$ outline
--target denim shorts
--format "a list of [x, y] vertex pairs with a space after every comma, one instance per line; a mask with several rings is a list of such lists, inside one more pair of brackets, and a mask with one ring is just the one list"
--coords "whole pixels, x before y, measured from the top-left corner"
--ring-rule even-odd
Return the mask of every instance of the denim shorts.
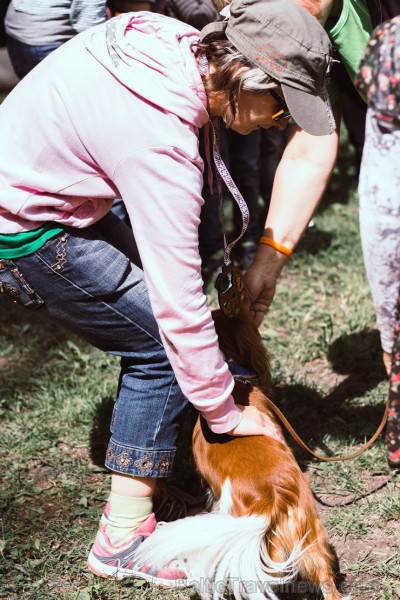
[[184, 419], [187, 402], [178, 385], [162, 344], [157, 323], [152, 312], [147, 289], [131, 229], [110, 212], [106, 217], [94, 225], [85, 229], [66, 228], [64, 232], [48, 241], [41, 249], [31, 255], [13, 260], [0, 261], [0, 291], [27, 308], [39, 311], [42, 315], [79, 336], [94, 346], [110, 354], [119, 356], [121, 367], [117, 398], [112, 417], [110, 438], [105, 464], [111, 471], [145, 477], [166, 477], [171, 475], [180, 425]]

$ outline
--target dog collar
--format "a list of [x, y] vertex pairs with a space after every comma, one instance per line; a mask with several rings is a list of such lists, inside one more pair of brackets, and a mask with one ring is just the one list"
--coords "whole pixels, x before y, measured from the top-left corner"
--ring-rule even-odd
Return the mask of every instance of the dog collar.
[[226, 361], [229, 369], [235, 380], [235, 381], [239, 381], [246, 384], [250, 384], [254, 385], [257, 379], [256, 375], [251, 373], [247, 368], [240, 365], [231, 359]]

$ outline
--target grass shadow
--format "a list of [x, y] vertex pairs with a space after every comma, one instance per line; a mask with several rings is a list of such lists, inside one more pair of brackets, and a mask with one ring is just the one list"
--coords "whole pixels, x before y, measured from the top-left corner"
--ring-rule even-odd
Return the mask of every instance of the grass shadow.
[[334, 371], [339, 374], [346, 374], [351, 376], [362, 375], [369, 379], [376, 379], [381, 380], [385, 378], [385, 372], [382, 360], [382, 352], [379, 334], [379, 331], [366, 328], [361, 331], [349, 334], [345, 334], [333, 341], [328, 350], [327, 357]]
[[90, 459], [97, 466], [104, 467], [108, 443], [111, 435], [110, 428], [114, 405], [115, 405], [115, 398], [111, 397], [105, 397], [96, 405], [89, 437]]
[[[352, 400], [365, 396], [387, 377], [382, 361], [380, 341], [378, 332], [366, 329], [360, 332], [342, 336], [333, 342], [328, 351], [328, 359], [334, 371], [347, 377], [325, 395], [313, 387], [301, 384], [282, 385], [277, 384], [274, 389], [274, 399], [300, 437], [313, 449], [318, 445], [328, 457], [333, 454], [322, 440], [328, 434], [334, 439], [344, 441], [349, 438], [361, 443], [372, 436], [376, 430], [383, 414], [383, 406], [374, 404], [348, 404]], [[288, 442], [295, 452], [297, 459], [302, 462], [310, 456], [289, 437]]]
[[365, 394], [376, 387], [379, 383], [387, 378], [382, 358], [382, 350], [378, 330], [363, 329], [362, 331], [340, 337], [332, 343], [328, 350], [327, 357], [334, 372], [348, 377], [328, 394], [327, 399], [332, 405], [336, 406], [346, 401]]
[[33, 386], [42, 379], [44, 371], [49, 368], [57, 355], [62, 352], [69, 340], [76, 337], [60, 327], [55, 328], [52, 323], [41, 316], [40, 312], [28, 310], [0, 296], [0, 327], [2, 339], [2, 345], [5, 350], [0, 358], [0, 388], [2, 392], [2, 402], [7, 406], [6, 397], [14, 397], [16, 390], [21, 394], [29, 394]]
[[328, 232], [320, 230], [316, 227], [311, 227], [306, 230], [303, 236], [296, 248], [296, 254], [307, 253], [312, 255], [316, 255], [327, 250], [330, 246], [332, 241], [332, 234]]

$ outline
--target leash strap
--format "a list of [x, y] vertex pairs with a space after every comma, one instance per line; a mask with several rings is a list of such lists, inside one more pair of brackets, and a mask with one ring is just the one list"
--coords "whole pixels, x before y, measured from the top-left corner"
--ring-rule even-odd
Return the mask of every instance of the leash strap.
[[[380, 423], [376, 431], [369, 441], [356, 451], [346, 456], [330, 457], [319, 455], [306, 445], [291, 425], [282, 412], [275, 404], [275, 403], [266, 396], [265, 397], [266, 404], [279, 419], [283, 425], [297, 443], [307, 452], [319, 460], [326, 462], [342, 462], [354, 459], [359, 456], [372, 446], [381, 433], [387, 421], [389, 410], [389, 405], [390, 399], [387, 400], [384, 413]], [[256, 386], [258, 384], [254, 382], [254, 376], [246, 377], [246, 375], [240, 374], [234, 374], [235, 382], [239, 382], [246, 385]]]
[[[242, 237], [246, 231], [249, 223], [249, 210], [241, 194], [227, 169], [221, 156], [221, 150], [220, 121], [219, 117], [212, 117], [210, 121], [212, 133], [212, 138], [213, 158], [216, 169], [216, 179], [219, 208], [219, 216], [223, 232], [224, 250], [224, 263], [222, 267], [222, 271], [218, 276], [215, 282], [215, 287], [218, 292], [218, 300], [220, 308], [225, 315], [231, 318], [239, 314], [244, 298], [244, 286], [240, 269], [231, 262], [230, 255], [232, 250], [235, 245]], [[227, 244], [226, 236], [224, 226], [224, 197], [223, 182], [224, 182], [238, 206], [242, 216], [242, 228], [240, 234], [231, 243]], [[202, 54], [198, 63], [200, 75], [205, 78], [209, 72], [207, 56]]]
[[320, 455], [316, 453], [306, 445], [293, 428], [280, 410], [270, 399], [266, 397], [267, 404], [279, 419], [296, 442], [305, 450], [319, 460], [327, 462], [339, 462], [351, 460], [359, 456], [367, 450], [377, 440], [385, 425], [387, 420], [389, 408], [389, 402], [387, 402], [381, 422], [376, 431], [369, 441], [356, 451], [347, 456], [327, 457]]
[[[212, 134], [213, 160], [216, 167], [216, 179], [219, 207], [219, 216], [223, 231], [224, 249], [224, 263], [227, 268], [231, 266], [230, 254], [234, 246], [241, 238], [247, 230], [249, 222], [249, 211], [246, 203], [244, 199], [232, 178], [221, 156], [221, 145], [220, 118], [215, 116], [210, 118]], [[224, 199], [223, 186], [222, 182], [224, 182], [238, 206], [242, 216], [242, 228], [240, 234], [228, 246], [226, 238], [225, 230], [223, 226], [224, 222]], [[208, 61], [205, 52], [199, 58], [198, 66], [201, 77], [207, 77], [209, 70]]]
[[[218, 116], [211, 119], [211, 125], [213, 137], [213, 157], [216, 168], [216, 177], [219, 205], [219, 214], [223, 232], [224, 248], [224, 263], [222, 267], [222, 271], [218, 276], [215, 282], [215, 287], [218, 292], [218, 297], [219, 305], [224, 314], [231, 318], [237, 316], [240, 312], [244, 297], [244, 286], [240, 269], [231, 262], [230, 255], [232, 249], [244, 234], [247, 229], [249, 222], [249, 213], [248, 208], [244, 200], [226, 167], [221, 157], [220, 144], [220, 120]], [[242, 215], [242, 228], [239, 236], [228, 245], [226, 239], [224, 227], [224, 198], [222, 181], [224, 181], [228, 189], [237, 203]]]

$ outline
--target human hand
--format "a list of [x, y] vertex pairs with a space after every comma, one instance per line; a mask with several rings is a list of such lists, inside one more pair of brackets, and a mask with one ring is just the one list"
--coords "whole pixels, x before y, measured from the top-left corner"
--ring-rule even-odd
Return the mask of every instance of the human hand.
[[243, 312], [247, 313], [255, 322], [256, 326], [260, 326], [267, 311], [274, 297], [277, 280], [273, 276], [269, 277], [253, 265], [246, 272], [244, 276], [245, 296], [243, 306]]
[[272, 438], [283, 443], [284, 439], [283, 436], [279, 428], [273, 420], [266, 414], [260, 411], [255, 406], [247, 406], [237, 405], [242, 412], [242, 418], [237, 426], [227, 433], [233, 436], [243, 436], [264, 435]]
[[259, 249], [252, 265], [246, 272], [243, 279], [245, 287], [245, 296], [243, 306], [243, 312], [247, 313], [255, 322], [257, 327], [261, 325], [263, 319], [273, 300], [277, 282], [283, 267], [288, 260], [287, 256], [266, 245], [262, 245]]

